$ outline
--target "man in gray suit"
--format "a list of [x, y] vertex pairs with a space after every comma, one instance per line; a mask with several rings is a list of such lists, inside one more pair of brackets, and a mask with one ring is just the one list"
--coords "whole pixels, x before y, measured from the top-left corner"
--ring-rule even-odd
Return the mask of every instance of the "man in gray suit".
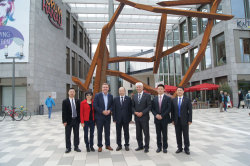
[[[149, 112], [151, 109], [151, 96], [147, 93], [143, 92], [143, 85], [141, 82], [137, 82], [136, 85], [137, 94], [134, 95], [132, 99], [132, 110], [135, 116], [136, 132], [136, 137], [138, 144], [138, 148], [135, 149], [136, 151], [143, 150], [143, 148], [145, 147], [144, 151], [146, 154], [149, 150], [149, 142], [150, 138], [149, 131]], [[144, 136], [145, 146], [143, 147], [143, 143], [142, 130], [144, 134]]]

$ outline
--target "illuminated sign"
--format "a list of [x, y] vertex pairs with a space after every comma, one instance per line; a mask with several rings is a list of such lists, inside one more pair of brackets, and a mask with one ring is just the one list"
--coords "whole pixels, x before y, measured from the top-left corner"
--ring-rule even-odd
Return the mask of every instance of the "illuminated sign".
[[42, 10], [45, 11], [45, 12], [48, 16], [49, 21], [57, 28], [62, 30], [63, 29], [62, 26], [62, 11], [55, 2], [54, 0], [42, 0]]

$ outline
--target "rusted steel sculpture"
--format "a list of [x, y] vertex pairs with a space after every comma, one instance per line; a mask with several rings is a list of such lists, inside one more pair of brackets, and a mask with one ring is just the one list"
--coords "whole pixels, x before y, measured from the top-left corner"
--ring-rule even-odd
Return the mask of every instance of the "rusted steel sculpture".
[[[194, 17], [203, 18], [208, 18], [208, 22], [204, 34], [199, 51], [182, 80], [179, 86], [185, 86], [188, 82], [192, 76], [203, 57], [205, 55], [206, 47], [207, 46], [213, 25], [214, 19], [223, 20], [229, 20], [234, 17], [231, 15], [217, 14], [216, 11], [221, 0], [190, 0], [168, 1], [160, 2], [157, 4], [164, 7], [154, 7], [147, 5], [136, 3], [126, 0], [116, 0], [120, 2], [120, 3], [113, 16], [109, 22], [102, 29], [101, 36], [89, 70], [84, 84], [76, 77], [72, 77], [73, 82], [75, 82], [84, 92], [88, 89], [96, 66], [97, 66], [95, 79], [94, 84], [94, 94], [101, 91], [101, 87], [102, 83], [106, 82], [106, 77], [107, 75], [120, 77], [129, 82], [133, 84], [140, 81], [124, 73], [117, 71], [108, 70], [108, 64], [113, 63], [125, 61], [152, 62], [154, 62], [153, 74], [157, 73], [159, 66], [161, 58], [170, 54], [189, 45], [189, 43], [182, 43], [171, 48], [163, 52], [163, 45], [165, 37], [167, 18], [167, 14], [172, 14], [177, 15]], [[156, 46], [155, 54], [152, 58], [134, 57], [118, 57], [110, 58], [106, 42], [107, 37], [122, 10], [125, 5], [128, 5], [135, 8], [152, 12], [158, 13], [162, 13], [158, 34]], [[193, 5], [196, 4], [211, 4], [211, 9], [210, 13], [196, 11], [175, 9], [167, 8], [163, 8], [165, 7], [183, 5]], [[144, 83], [144, 89], [152, 94], [157, 94], [156, 90], [148, 85]]]

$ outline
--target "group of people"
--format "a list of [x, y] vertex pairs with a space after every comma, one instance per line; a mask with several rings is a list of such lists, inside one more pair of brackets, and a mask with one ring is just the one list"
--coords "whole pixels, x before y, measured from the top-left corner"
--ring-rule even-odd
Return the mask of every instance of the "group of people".
[[227, 108], [230, 107], [232, 108], [232, 103], [230, 98], [230, 94], [229, 94], [226, 92], [220, 91], [220, 94], [218, 100], [219, 98], [220, 108], [220, 112], [223, 112], [223, 107], [225, 112], [226, 110], [227, 112]]
[[250, 108], [250, 89], [247, 94], [246, 93], [245, 97], [241, 91], [239, 91], [238, 96], [238, 101], [239, 99], [238, 103], [238, 107], [239, 109], [241, 105], [243, 109], [246, 105], [247, 108]]
[[65, 153], [69, 153], [71, 150], [71, 134], [72, 128], [74, 135], [74, 150], [77, 152], [82, 152], [79, 148], [79, 129], [80, 123], [84, 131], [84, 139], [87, 152], [94, 151], [94, 136], [95, 124], [97, 129], [97, 140], [98, 152], [102, 152], [103, 148], [102, 137], [104, 129], [105, 145], [105, 149], [112, 151], [113, 149], [110, 144], [110, 134], [111, 116], [113, 117], [113, 121], [116, 126], [116, 140], [117, 146], [116, 151], [120, 151], [122, 148], [121, 132], [123, 128], [125, 142], [124, 146], [126, 151], [130, 151], [129, 144], [130, 139], [129, 126], [132, 119], [132, 115], [134, 115], [136, 130], [136, 138], [138, 146], [134, 151], [139, 151], [144, 150], [145, 153], [149, 152], [150, 133], [149, 130], [150, 110], [154, 117], [155, 128], [157, 137], [157, 153], [163, 151], [163, 153], [167, 153], [168, 143], [168, 124], [172, 123], [175, 127], [176, 139], [178, 148], [176, 152], [177, 153], [183, 152], [182, 136], [183, 134], [184, 142], [184, 150], [186, 154], [190, 154], [189, 145], [190, 147], [189, 134], [189, 126], [192, 122], [192, 105], [190, 99], [184, 96], [184, 87], [177, 87], [177, 97], [173, 99], [164, 94], [164, 85], [160, 84], [157, 87], [158, 95], [151, 100], [151, 95], [143, 91], [143, 84], [139, 82], [135, 84], [137, 93], [132, 96], [131, 98], [125, 95], [125, 87], [119, 87], [119, 95], [113, 99], [113, 97], [109, 92], [109, 85], [106, 83], [102, 84], [102, 92], [95, 94], [94, 99], [92, 91], [88, 91], [84, 94], [86, 99], [81, 102], [75, 98], [75, 90], [71, 87], [68, 93], [69, 97], [62, 102], [62, 121], [65, 127], [66, 149]]

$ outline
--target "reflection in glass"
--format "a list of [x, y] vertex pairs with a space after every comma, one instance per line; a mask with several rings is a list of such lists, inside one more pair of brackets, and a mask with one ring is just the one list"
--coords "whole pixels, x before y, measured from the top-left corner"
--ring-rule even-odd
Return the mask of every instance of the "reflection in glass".
[[[199, 26], [200, 34], [204, 32], [207, 24], [208, 20], [207, 18], [199, 18]], [[198, 11], [203, 12], [208, 12], [209, 10], [209, 6], [207, 5], [203, 5], [205, 6], [201, 6], [198, 10]]]
[[210, 48], [210, 44], [209, 41], [206, 49], [205, 56], [204, 56], [202, 61], [201, 64], [201, 70], [205, 70], [208, 69], [212, 67], [212, 62]]
[[188, 41], [187, 30], [187, 25], [185, 20], [184, 22], [180, 24], [181, 36], [181, 43], [186, 42]]
[[215, 38], [214, 36], [214, 53], [215, 59], [214, 57], [215, 66], [220, 66], [226, 64], [226, 56], [225, 41], [224, 33], [223, 33], [219, 35], [218, 34]]
[[240, 43], [241, 57], [241, 62], [250, 62], [250, 38], [242, 38], [244, 39], [240, 39]]
[[190, 17], [188, 18], [189, 24], [189, 34], [190, 40], [191, 40], [197, 37], [197, 18], [195, 17]]
[[[190, 50], [190, 65], [192, 63], [198, 52], [198, 47], [196, 47]], [[198, 72], [199, 70], [199, 65], [201, 64], [199, 64], [196, 69], [195, 72]]]
[[174, 42], [174, 46], [178, 45], [180, 43], [179, 38], [179, 32], [178, 27], [174, 29], [173, 28], [173, 32], [174, 38], [173, 36]]
[[187, 51], [186, 53], [182, 54], [182, 75], [186, 75], [185, 74], [187, 71], [189, 67], [189, 56]]

